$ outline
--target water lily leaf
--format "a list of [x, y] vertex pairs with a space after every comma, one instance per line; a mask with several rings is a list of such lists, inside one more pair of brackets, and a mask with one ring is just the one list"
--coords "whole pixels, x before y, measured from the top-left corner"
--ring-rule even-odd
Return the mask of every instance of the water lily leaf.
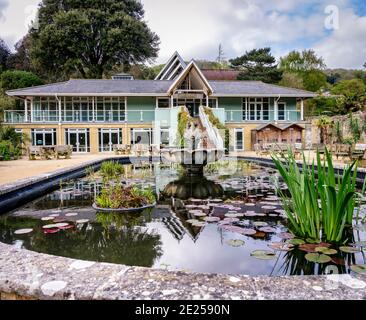
[[323, 254], [315, 253], [309, 253], [305, 255], [306, 260], [311, 261], [309, 262], [320, 263], [327, 263], [331, 261], [332, 260], [331, 257], [328, 256]]
[[325, 247], [316, 247], [315, 250], [317, 252], [322, 253], [326, 255], [333, 255], [337, 253], [338, 251], [334, 249], [332, 249]]
[[51, 225], [45, 225], [41, 228], [46, 229], [53, 229], [58, 227], [54, 224], [49, 224]]
[[224, 215], [226, 216], [224, 217], [231, 218], [237, 218], [237, 214], [235, 213], [228, 213]]
[[70, 225], [69, 223], [69, 225], [61, 227], [57, 227], [61, 230], [66, 230], [71, 229], [75, 227], [74, 225]]
[[263, 228], [259, 228], [259, 231], [267, 233], [275, 233], [277, 230], [275, 228], [269, 227], [261, 227]]
[[205, 226], [205, 222], [195, 222], [197, 223], [193, 223], [192, 226], [195, 227], [199, 227], [200, 228]]
[[268, 226], [268, 223], [260, 221], [255, 221], [257, 222], [253, 222], [253, 225], [256, 227], [263, 227]]
[[305, 241], [301, 239], [294, 238], [292, 239], [291, 239], [287, 242], [294, 245], [300, 245], [305, 244]]
[[332, 262], [336, 264], [337, 265], [342, 265], [344, 266], [346, 264], [344, 259], [335, 257], [332, 257]]
[[46, 229], [42, 232], [45, 234], [54, 234], [59, 232], [60, 230], [59, 228], [56, 228], [52, 229]]
[[14, 234], [19, 235], [29, 234], [29, 233], [33, 232], [33, 229], [29, 228], [27, 229], [19, 229], [14, 232]]
[[350, 267], [352, 271], [358, 273], [362, 274], [366, 274], [366, 264], [361, 264], [363, 265], [351, 265]]
[[277, 235], [277, 236], [282, 239], [293, 239], [294, 237], [295, 236], [290, 233], [284, 232], [280, 233]]
[[346, 253], [356, 253], [361, 251], [357, 248], [348, 246], [342, 246], [338, 248], [340, 249], [339, 250]]
[[58, 223], [53, 225], [55, 226], [53, 227], [60, 228], [64, 228], [68, 226], [70, 224], [68, 223]]
[[277, 257], [275, 253], [276, 252], [264, 250], [256, 250], [252, 252], [251, 255], [252, 256], [255, 258], [263, 260], [268, 260], [275, 259]]
[[55, 219], [55, 217], [44, 217], [40, 219], [43, 221], [50, 221]]
[[187, 223], [192, 224], [200, 221], [196, 219], [188, 219], [190, 220], [186, 220]]
[[280, 242], [277, 242], [273, 243], [269, 243], [268, 246], [272, 249], [282, 251], [289, 251], [293, 250], [294, 246], [293, 244]]
[[233, 223], [241, 221], [237, 218], [226, 218], [222, 221], [225, 221], [229, 223]]
[[68, 213], [66, 214], [65, 215], [65, 216], [70, 217], [76, 216], [79, 214], [77, 213]]
[[50, 217], [59, 217], [61, 215], [57, 214], [51, 214]]
[[218, 217], [205, 217], [203, 220], [207, 222], [216, 222], [220, 221], [220, 218]]
[[235, 247], [239, 247], [244, 245], [246, 243], [242, 240], [237, 239], [234, 239], [230, 240], [227, 242], [230, 246]]
[[76, 223], [79, 224], [84, 224], [89, 222], [89, 219], [79, 219], [81, 220], [77, 220]]

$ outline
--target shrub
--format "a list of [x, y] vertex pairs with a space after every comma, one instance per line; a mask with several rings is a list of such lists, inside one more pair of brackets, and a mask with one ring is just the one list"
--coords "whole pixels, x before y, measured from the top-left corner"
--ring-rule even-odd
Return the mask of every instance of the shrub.
[[220, 122], [220, 120], [216, 117], [210, 107], [204, 107], [204, 110], [208, 117], [211, 124], [220, 130], [224, 130], [225, 132], [224, 137], [225, 149], [228, 150], [229, 150], [230, 138], [230, 132], [228, 128]]
[[181, 110], [178, 115], [178, 138], [177, 136], [178, 145], [182, 148], [184, 148], [185, 141], [184, 140], [184, 134], [187, 127], [188, 123], [190, 119], [191, 118], [189, 114], [185, 109], [186, 108], [181, 108]]
[[20, 158], [21, 153], [21, 149], [17, 147], [14, 147], [14, 146], [11, 141], [5, 140], [4, 140], [0, 142], [0, 156], [1, 160], [7, 161]]

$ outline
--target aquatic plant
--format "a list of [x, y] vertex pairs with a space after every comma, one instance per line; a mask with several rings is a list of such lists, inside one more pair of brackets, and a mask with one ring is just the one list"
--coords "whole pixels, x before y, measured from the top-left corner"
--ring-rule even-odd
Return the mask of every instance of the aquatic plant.
[[289, 150], [283, 163], [277, 155], [273, 154], [272, 158], [276, 166], [288, 188], [289, 195], [285, 194], [282, 190], [278, 189], [287, 216], [289, 220], [291, 231], [299, 237], [306, 239], [309, 238], [316, 241], [323, 240], [333, 242], [340, 242], [343, 236], [345, 227], [352, 225], [353, 214], [355, 206], [357, 162], [352, 163], [344, 168], [343, 175], [336, 178], [336, 174], [333, 166], [332, 157], [328, 150], [325, 150], [325, 158], [324, 162], [321, 161], [319, 152], [317, 152], [317, 170], [313, 161], [312, 165], [308, 164], [303, 153], [303, 159], [302, 172], [296, 162], [294, 154]]
[[108, 162], [103, 162], [102, 166], [101, 164], [100, 174], [102, 175], [103, 179], [108, 181], [109, 180], [117, 179], [120, 175], [124, 174], [124, 169], [123, 165], [122, 165], [117, 162], [111, 161], [106, 161]]
[[155, 194], [151, 188], [143, 190], [139, 189], [135, 187], [124, 187], [120, 184], [115, 185], [103, 186], [102, 190], [100, 195], [96, 197], [95, 202], [98, 207], [102, 208], [111, 209], [138, 208], [154, 204], [156, 200]]

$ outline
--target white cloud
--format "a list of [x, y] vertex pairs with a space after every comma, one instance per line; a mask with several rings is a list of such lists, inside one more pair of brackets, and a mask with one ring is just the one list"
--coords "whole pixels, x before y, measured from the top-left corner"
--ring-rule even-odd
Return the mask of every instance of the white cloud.
[[4, 20], [3, 12], [5, 8], [9, 5], [9, 0], [0, 0], [0, 22], [3, 18]]

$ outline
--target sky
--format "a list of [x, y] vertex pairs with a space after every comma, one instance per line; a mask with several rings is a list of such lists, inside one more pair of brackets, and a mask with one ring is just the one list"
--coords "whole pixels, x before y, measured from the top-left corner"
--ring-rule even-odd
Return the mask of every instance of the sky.
[[[293, 50], [314, 49], [318, 55], [322, 56], [329, 68], [345, 68], [362, 69], [366, 59], [366, 0], [208, 0], [141, 0], [145, 9], [145, 19], [151, 29], [159, 35], [161, 41], [159, 56], [155, 63], [164, 63], [177, 50], [185, 60], [198, 59], [215, 60], [218, 55], [218, 48], [221, 43], [227, 60], [244, 54], [247, 50], [269, 46], [277, 59]], [[30, 23], [34, 18], [39, 0], [0, 0], [0, 38], [4, 39], [13, 51], [14, 44], [24, 36]]]

